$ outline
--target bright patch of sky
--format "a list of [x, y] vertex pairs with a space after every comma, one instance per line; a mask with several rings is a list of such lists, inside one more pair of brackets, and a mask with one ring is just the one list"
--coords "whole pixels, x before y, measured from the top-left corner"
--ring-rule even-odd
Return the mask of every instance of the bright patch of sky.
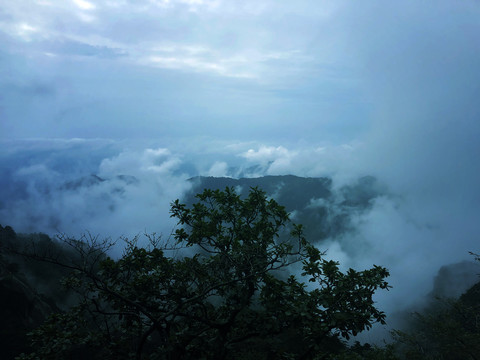
[[72, 0], [76, 6], [82, 10], [93, 10], [95, 9], [95, 5], [87, 1], [83, 0]]

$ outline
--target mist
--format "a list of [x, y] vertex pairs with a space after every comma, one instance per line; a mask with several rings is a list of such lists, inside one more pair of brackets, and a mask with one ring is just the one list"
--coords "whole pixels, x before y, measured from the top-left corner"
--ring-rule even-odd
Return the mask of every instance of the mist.
[[378, 295], [379, 306], [389, 313], [412, 307], [432, 291], [434, 279], [441, 266], [471, 259], [468, 251], [479, 252], [480, 214], [480, 120], [480, 43], [479, 2], [438, 1], [390, 3], [375, 1], [280, 4], [276, 2], [187, 1], [122, 3], [115, 7], [109, 2], [36, 2], [29, 11], [26, 1], [4, 2], [0, 18], [1, 72], [0, 85], [0, 224], [11, 226], [18, 232], [66, 233], [75, 237], [87, 232], [113, 238], [155, 232], [168, 237], [176, 223], [169, 216], [169, 202], [184, 196], [191, 187], [191, 176], [248, 177], [290, 174], [305, 177], [331, 177], [333, 190], [341, 202], [341, 188], [364, 176], [373, 176], [388, 190], [372, 200], [367, 211], [352, 213], [352, 231], [317, 243], [345, 268], [365, 269], [376, 263], [390, 269], [392, 290]]

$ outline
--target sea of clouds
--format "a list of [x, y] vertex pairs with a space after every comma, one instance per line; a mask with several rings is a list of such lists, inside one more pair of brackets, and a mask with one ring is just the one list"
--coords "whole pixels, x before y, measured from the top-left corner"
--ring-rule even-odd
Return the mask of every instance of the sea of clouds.
[[[480, 210], [477, 169], [464, 168], [452, 173], [444, 169], [452, 165], [446, 157], [439, 168], [432, 167], [422, 171], [420, 164], [421, 156], [391, 166], [383, 172], [365, 160], [369, 152], [363, 144], [334, 147], [305, 147], [292, 148], [251, 143], [230, 144], [210, 142], [208, 146], [177, 146], [161, 147], [153, 141], [146, 143], [104, 140], [58, 139], [54, 140], [3, 141], [0, 162], [3, 175], [1, 181], [0, 224], [12, 226], [17, 232], [44, 232], [52, 235], [63, 233], [78, 237], [86, 232], [103, 237], [132, 237], [138, 234], [156, 233], [168, 238], [176, 224], [169, 214], [170, 202], [181, 197], [192, 187], [188, 179], [195, 176], [257, 177], [267, 175], [330, 176], [333, 180], [333, 191], [355, 182], [358, 177], [371, 174], [377, 177], [388, 189], [388, 196], [379, 196], [374, 199], [369, 210], [352, 214], [353, 230], [336, 238], [327, 239], [318, 246], [327, 251], [327, 257], [339, 261], [343, 270], [348, 268], [365, 269], [375, 264], [386, 266], [391, 272], [390, 284], [394, 287], [388, 292], [380, 292], [376, 298], [382, 308], [390, 314], [414, 306], [432, 290], [433, 280], [441, 266], [471, 259], [468, 251], [478, 251], [479, 215]], [[397, 166], [402, 166], [406, 176], [401, 177]]]
[[[183, 196], [191, 186], [186, 180], [194, 176], [254, 177], [267, 175], [330, 176], [335, 190], [365, 175], [372, 175], [388, 188], [389, 195], [375, 198], [370, 209], [352, 215], [354, 231], [321, 244], [328, 250], [327, 256], [341, 262], [342, 267], [367, 268], [377, 264], [390, 268], [392, 290], [377, 295], [380, 306], [390, 313], [408, 308], [431, 291], [434, 277], [441, 266], [471, 259], [469, 251], [480, 252], [480, 105], [480, 51], [477, 1], [410, 2], [386, 5], [382, 2], [367, 2], [346, 7], [339, 16], [332, 18], [325, 32], [314, 23], [306, 32], [322, 45], [307, 53], [311, 58], [322, 58], [329, 48], [334, 49], [333, 64], [343, 63], [342, 74], [350, 68], [355, 75], [335, 78], [355, 95], [331, 99], [317, 88], [320, 81], [309, 66], [299, 79], [266, 89], [269, 96], [261, 97], [249, 87], [225, 99], [225, 88], [218, 92], [207, 90], [211, 82], [189, 75], [181, 78], [186, 85], [172, 93], [163, 80], [156, 82], [156, 93], [166, 94], [161, 103], [155, 96], [153, 108], [143, 101], [155, 92], [143, 93], [144, 84], [134, 71], [126, 78], [118, 101], [100, 104], [92, 94], [92, 89], [101, 87], [100, 95], [112, 93], [112, 81], [121, 71], [113, 71], [108, 77], [92, 76], [95, 82], [80, 86], [92, 101], [84, 103], [83, 112], [76, 107], [78, 92], [59, 92], [68, 95], [71, 118], [65, 122], [52, 92], [41, 86], [17, 86], [9, 96], [4, 85], [3, 115], [14, 114], [5, 120], [0, 145], [0, 224], [12, 226], [17, 232], [65, 233], [77, 237], [86, 231], [114, 238], [152, 232], [169, 236], [176, 223], [169, 216], [170, 201]], [[42, 94], [42, 111], [15, 94], [21, 90]], [[35, 73], [57, 72], [57, 67], [38, 67], [35, 62]], [[83, 79], [84, 72], [72, 65], [76, 77]], [[159, 139], [140, 140], [147, 133]], [[322, 39], [331, 33], [336, 35], [327, 42]], [[134, 106], [122, 108], [128, 98]], [[53, 134], [59, 139], [46, 139], [47, 134]], [[23, 62], [11, 60], [20, 69]], [[24, 139], [35, 134], [42, 139]], [[70, 139], [71, 133], [85, 138]], [[105, 66], [93, 74], [103, 74]], [[314, 69], [324, 70], [321, 62]], [[189, 87], [196, 81], [202, 85]], [[256, 37], [248, 33], [245, 39]]]

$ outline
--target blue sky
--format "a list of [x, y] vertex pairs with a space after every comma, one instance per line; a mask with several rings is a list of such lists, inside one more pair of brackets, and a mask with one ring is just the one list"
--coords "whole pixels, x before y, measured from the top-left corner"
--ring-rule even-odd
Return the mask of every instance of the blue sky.
[[[0, 0], [0, 210], [0, 222], [22, 231], [49, 231], [56, 229], [76, 234], [85, 230], [114, 236], [169, 228], [168, 211], [170, 201], [182, 195], [186, 188], [184, 180], [192, 175], [249, 176], [292, 174], [303, 176], [332, 176], [336, 187], [367, 174], [376, 175], [398, 199], [380, 199], [370, 212], [357, 219], [357, 231], [350, 241], [366, 245], [356, 258], [352, 258], [332, 240], [330, 255], [352, 266], [368, 267], [373, 263], [386, 264], [391, 270], [399, 293], [425, 292], [440, 265], [469, 258], [468, 251], [480, 252], [478, 238], [480, 231], [480, 49], [480, 2], [474, 0], [403, 1], [157, 0]], [[124, 198], [113, 199], [116, 210], [108, 210], [102, 202], [107, 183], [97, 192], [61, 192], [64, 182], [93, 174], [112, 179], [119, 174], [135, 175], [143, 186], [129, 188]]]

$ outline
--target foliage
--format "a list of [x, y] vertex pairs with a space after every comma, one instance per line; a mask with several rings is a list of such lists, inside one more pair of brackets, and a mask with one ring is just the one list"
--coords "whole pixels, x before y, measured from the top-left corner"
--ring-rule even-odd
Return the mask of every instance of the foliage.
[[[67, 263], [46, 254], [29, 253], [32, 257], [71, 269], [74, 273], [65, 280], [65, 285], [76, 291], [83, 299], [67, 312], [54, 315], [46, 323], [31, 334], [34, 352], [22, 355], [20, 359], [97, 358], [108, 359], [233, 359], [292, 358], [303, 359], [324, 358], [344, 348], [342, 340], [370, 328], [374, 322], [384, 323], [385, 314], [374, 307], [372, 296], [377, 289], [387, 289], [388, 270], [378, 266], [368, 270], [340, 272], [338, 262], [323, 260], [323, 254], [304, 239], [301, 226], [291, 224], [284, 208], [266, 197], [265, 193], [255, 188], [243, 200], [231, 187], [221, 191], [206, 190], [198, 196], [199, 202], [189, 208], [177, 200], [172, 204], [171, 215], [178, 219], [179, 226], [174, 233], [174, 242], [163, 243], [153, 234], [149, 247], [140, 247], [136, 240], [128, 241], [123, 256], [117, 260], [105, 256], [105, 249], [113, 243], [92, 241], [87, 244], [73, 240], [65, 239], [80, 254], [79, 261]], [[293, 263], [303, 268], [301, 276], [291, 274]], [[308, 287], [302, 280], [312, 283]]]
[[377, 346], [373, 346], [367, 343], [362, 345], [357, 340], [352, 346], [348, 347], [336, 354], [329, 354], [326, 359], [333, 360], [397, 360], [399, 359], [396, 354], [394, 345], [390, 344], [386, 344], [382, 347]]

